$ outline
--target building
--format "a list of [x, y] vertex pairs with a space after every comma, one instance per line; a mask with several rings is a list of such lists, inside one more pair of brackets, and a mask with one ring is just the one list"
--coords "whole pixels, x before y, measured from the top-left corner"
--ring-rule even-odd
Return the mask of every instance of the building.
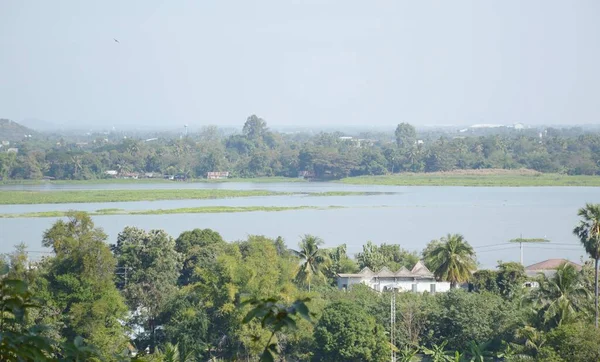
[[108, 170], [104, 172], [104, 174], [109, 176], [116, 177], [118, 175], [118, 171], [116, 170]]
[[525, 271], [528, 277], [535, 277], [542, 273], [547, 277], [551, 277], [555, 274], [558, 267], [564, 263], [568, 263], [572, 265], [579, 271], [582, 269], [582, 266], [576, 263], [570, 261], [566, 259], [549, 259], [544, 261], [525, 267]]
[[379, 292], [395, 290], [401, 292], [411, 291], [414, 292], [428, 292], [432, 293], [439, 292], [446, 292], [450, 290], [450, 283], [437, 281], [431, 271], [430, 272], [420, 260], [410, 271], [403, 267], [394, 273], [385, 267], [377, 272], [373, 272], [369, 268], [365, 268], [356, 274], [339, 274], [337, 278], [337, 284], [339, 289], [346, 289], [356, 284], [364, 284]]
[[525, 272], [527, 276], [530, 280], [526, 281], [524, 287], [539, 287], [539, 283], [533, 279], [538, 277], [542, 274], [549, 278], [555, 275], [557, 268], [566, 262], [572, 265], [579, 271], [582, 269], [582, 266], [576, 263], [570, 261], [566, 259], [549, 259], [544, 261], [525, 267]]
[[207, 172], [207, 179], [225, 179], [229, 177], [229, 172]]
[[312, 171], [308, 171], [304, 170], [306, 171], [298, 171], [298, 178], [306, 179], [310, 179], [315, 177], [315, 173]]

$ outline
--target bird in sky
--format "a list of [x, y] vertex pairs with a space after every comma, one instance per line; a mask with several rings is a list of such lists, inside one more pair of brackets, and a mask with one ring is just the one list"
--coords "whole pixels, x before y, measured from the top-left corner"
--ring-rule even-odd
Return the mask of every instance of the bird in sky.
[[113, 39], [116, 43], [120, 43], [117, 39], [113, 38]]

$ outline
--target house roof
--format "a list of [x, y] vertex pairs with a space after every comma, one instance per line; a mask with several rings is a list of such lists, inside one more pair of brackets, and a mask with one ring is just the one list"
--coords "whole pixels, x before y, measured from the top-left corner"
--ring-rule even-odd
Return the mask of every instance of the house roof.
[[433, 275], [420, 260], [414, 266], [411, 271], [404, 267], [395, 272], [390, 271], [387, 267], [383, 267], [382, 269], [377, 272], [373, 272], [367, 267], [363, 268], [359, 273], [351, 274], [338, 274], [339, 277], [357, 278], [378, 277], [394, 277], [433, 278]]
[[581, 270], [581, 265], [570, 261], [566, 259], [550, 259], [528, 266], [524, 269], [527, 271], [537, 271], [554, 270], [558, 269], [558, 267], [564, 263], [568, 263], [574, 266], [577, 270]]
[[415, 274], [421, 276], [433, 276], [433, 274], [429, 270], [424, 264], [422, 261], [418, 261], [415, 265], [411, 271], [412, 274]]

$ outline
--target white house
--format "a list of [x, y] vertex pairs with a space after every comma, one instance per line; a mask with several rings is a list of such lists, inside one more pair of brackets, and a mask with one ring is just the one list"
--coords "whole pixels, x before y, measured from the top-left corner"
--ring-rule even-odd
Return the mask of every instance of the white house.
[[339, 289], [346, 289], [355, 284], [365, 284], [377, 291], [391, 291], [394, 289], [400, 292], [410, 291], [415, 292], [428, 292], [432, 293], [439, 292], [446, 292], [450, 290], [450, 283], [437, 281], [432, 273], [425, 266], [420, 260], [410, 271], [404, 267], [395, 272], [390, 271], [386, 266], [377, 272], [373, 272], [369, 268], [365, 268], [356, 274], [338, 274], [337, 283]]

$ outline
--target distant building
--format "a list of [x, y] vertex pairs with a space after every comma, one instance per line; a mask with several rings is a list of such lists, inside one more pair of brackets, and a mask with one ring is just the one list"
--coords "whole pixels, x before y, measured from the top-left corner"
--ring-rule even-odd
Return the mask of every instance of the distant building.
[[225, 179], [229, 177], [229, 172], [207, 172], [207, 179]]
[[525, 283], [525, 287], [539, 287], [539, 283], [533, 279], [537, 278], [541, 274], [549, 278], [555, 275], [557, 270], [562, 264], [567, 263], [573, 265], [579, 272], [582, 268], [581, 265], [570, 261], [566, 259], [549, 259], [544, 261], [525, 267], [525, 272], [527, 276], [530, 280]]
[[8, 148], [6, 152], [9, 153], [18, 153], [19, 151], [19, 149], [17, 148]]
[[116, 177], [118, 175], [118, 171], [114, 170], [108, 170], [103, 173], [106, 175]]
[[128, 172], [122, 172], [118, 175], [122, 178], [125, 179], [137, 179], [139, 178], [139, 174], [138, 173]]
[[394, 273], [385, 267], [377, 272], [373, 272], [369, 268], [365, 268], [356, 274], [339, 274], [337, 278], [337, 285], [339, 289], [346, 289], [356, 284], [364, 284], [379, 292], [390, 291], [395, 290], [401, 292], [428, 292], [432, 293], [439, 292], [446, 292], [450, 290], [450, 282], [437, 281], [434, 276], [425, 266], [420, 260], [410, 271], [403, 267]]
[[1, 141], [0, 144], [2, 146], [8, 146], [10, 145], [10, 141]]
[[313, 178], [315, 177], [315, 173], [312, 171], [298, 171], [298, 178], [308, 179]]

